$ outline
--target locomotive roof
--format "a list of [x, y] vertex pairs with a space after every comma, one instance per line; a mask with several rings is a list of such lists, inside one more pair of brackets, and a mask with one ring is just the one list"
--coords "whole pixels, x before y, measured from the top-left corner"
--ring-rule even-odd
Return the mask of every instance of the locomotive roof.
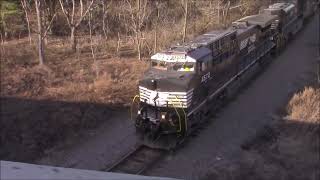
[[207, 46], [207, 45], [216, 41], [224, 37], [229, 36], [236, 33], [235, 30], [229, 29], [226, 29], [222, 30], [214, 30], [198, 36], [192, 40], [191, 40], [188, 42], [181, 45], [180, 44], [172, 46], [168, 49], [163, 52], [180, 53], [187, 53], [193, 51], [198, 48], [202, 46]]
[[286, 3], [282, 2], [284, 3], [276, 3], [269, 6], [266, 10], [282, 10], [287, 13], [288, 12], [294, 8], [295, 6], [294, 4], [290, 3]]
[[[209, 59], [210, 59], [211, 54], [211, 50], [205, 47], [202, 47], [193, 49], [186, 51], [184, 51], [188, 49], [187, 48], [186, 46], [182, 47], [182, 46], [178, 48], [178, 51], [172, 51], [168, 50], [158, 53], [157, 53], [151, 57], [151, 59], [156, 60], [168, 62], [188, 62], [205, 61]], [[186, 47], [185, 49], [183, 48]]]
[[188, 42], [181, 45], [178, 45], [172, 46], [168, 49], [163, 51], [164, 52], [157, 53], [151, 57], [151, 59], [156, 60], [170, 62], [188, 62], [205, 61], [209, 58], [211, 54], [211, 50], [205, 47], [206, 46], [224, 37], [230, 36], [234, 34], [235, 35], [236, 34], [236, 30], [232, 29], [226, 29], [224, 30], [217, 30], [211, 31], [199, 36], [192, 40]]
[[225, 29], [227, 30], [217, 30], [211, 31], [197, 37], [193, 40], [192, 40], [187, 44], [189, 44], [193, 47], [206, 46], [224, 37], [226, 37], [236, 33], [235, 30], [229, 29]]
[[258, 14], [256, 15], [248, 16], [238, 20], [238, 21], [235, 22], [246, 22], [250, 25], [258, 25], [263, 28], [268, 27], [266, 26], [271, 25], [272, 22], [277, 19], [277, 17], [276, 15], [262, 14]]
[[244, 25], [243, 22], [240, 22], [236, 21], [231, 24], [233, 24], [232, 29], [235, 29], [237, 33], [237, 35], [240, 35], [247, 32], [253, 31], [253, 29], [254, 29], [258, 26], [256, 25], [252, 25], [245, 23]]

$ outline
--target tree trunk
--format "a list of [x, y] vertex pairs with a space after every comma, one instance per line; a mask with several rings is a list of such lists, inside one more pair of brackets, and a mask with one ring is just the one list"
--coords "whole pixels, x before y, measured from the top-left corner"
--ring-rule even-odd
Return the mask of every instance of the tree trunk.
[[154, 39], [155, 37], [154, 42], [154, 53], [158, 52], [157, 51], [158, 37], [157, 39], [158, 35], [158, 31], [159, 23], [160, 11], [158, 5], [157, 6], [157, 16], [155, 28], [155, 35]]
[[218, 2], [218, 24], [220, 24], [220, 0]]
[[6, 40], [7, 38], [6, 24], [5, 19], [4, 13], [1, 13], [1, 17], [3, 30], [3, 34], [4, 38], [2, 39]]
[[230, 1], [228, 1], [227, 8], [226, 6], [224, 21], [223, 21], [224, 23], [224, 27], [227, 27], [228, 23], [228, 18], [230, 6]]
[[75, 27], [73, 26], [69, 29], [71, 29], [70, 40], [71, 44], [71, 48], [73, 52], [76, 52], [77, 44], [77, 42], [75, 36]]
[[157, 51], [157, 30], [156, 28], [154, 35], [154, 53], [158, 52]]
[[44, 64], [44, 49], [43, 36], [42, 38], [43, 34], [42, 26], [41, 11], [41, 1], [37, 0], [35, 0], [36, 12], [37, 16], [38, 32], [38, 46], [39, 60], [39, 64], [42, 65]]
[[120, 48], [120, 43], [121, 41], [120, 34], [118, 31], [117, 36], [118, 34], [117, 48], [117, 53], [120, 58], [120, 50], [119, 52]]
[[107, 39], [107, 33], [105, 25], [106, 26], [105, 20], [107, 15], [105, 14], [107, 13], [105, 7], [105, 2], [102, 2], [103, 13], [102, 26], [103, 31], [106, 41]]
[[90, 44], [91, 52], [93, 60], [93, 64], [96, 76], [97, 78], [99, 75], [99, 67], [97, 62], [96, 59], [94, 43], [92, 35], [92, 23], [91, 25], [92, 15], [90, 11], [89, 13], [88, 24], [89, 28]]
[[32, 43], [31, 32], [30, 27], [30, 23], [27, 12], [26, 13], [26, 20], [27, 22], [28, 34], [30, 46]]
[[185, 42], [186, 38], [187, 28], [187, 24], [188, 10], [188, 0], [185, 0], [185, 15], [184, 20], [183, 35], [183, 44]]
[[31, 32], [30, 27], [30, 23], [29, 19], [27, 3], [26, 0], [21, 0], [21, 4], [24, 10], [25, 14], [25, 16], [27, 23], [28, 34], [30, 46], [32, 43]]
[[135, 36], [136, 40], [137, 49], [138, 55], [138, 59], [141, 60], [141, 32], [137, 32]]
[[137, 0], [137, 10], [138, 8], [137, 17], [137, 22], [136, 31], [137, 45], [138, 55], [138, 59], [141, 60], [141, 29], [140, 22], [141, 18], [140, 20], [141, 16], [140, 18], [141, 8], [141, 4], [140, 0]]
[[2, 32], [0, 32], [1, 42], [1, 44], [4, 44], [4, 40], [3, 37]]
[[138, 59], [141, 60], [141, 37], [140, 33], [141, 32], [137, 33], [136, 37], [137, 41], [137, 47], [138, 55]]

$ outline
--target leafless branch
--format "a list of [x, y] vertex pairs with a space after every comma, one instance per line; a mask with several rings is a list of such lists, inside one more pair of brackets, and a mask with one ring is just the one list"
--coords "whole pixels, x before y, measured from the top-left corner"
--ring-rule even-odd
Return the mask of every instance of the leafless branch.
[[[79, 20], [77, 24], [75, 25], [76, 27], [79, 26], [83, 19], [87, 14], [91, 8], [93, 4], [94, 0], [92, 0], [89, 5], [87, 9], [84, 14], [81, 15]], [[83, 7], [81, 7], [81, 11], [83, 11]]]
[[51, 26], [52, 26], [53, 21], [55, 18], [57, 13], [55, 13], [49, 23], [45, 32], [44, 33], [42, 38], [45, 38], [47, 35], [48, 31], [49, 31]]
[[65, 9], [64, 5], [63, 4], [62, 0], [59, 0], [59, 1], [61, 8], [62, 11], [66, 18], [68, 25], [71, 26], [71, 24], [69, 16], [66, 10]]

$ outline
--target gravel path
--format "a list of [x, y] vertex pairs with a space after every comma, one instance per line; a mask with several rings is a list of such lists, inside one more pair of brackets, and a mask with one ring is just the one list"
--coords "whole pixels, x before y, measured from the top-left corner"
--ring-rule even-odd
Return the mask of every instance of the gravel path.
[[[238, 95], [236, 99], [225, 107], [199, 135], [191, 139], [184, 147], [175, 154], [162, 161], [148, 173], [148, 175], [173, 177], [189, 179], [196, 179], [206, 174], [214, 164], [228, 162], [232, 161], [237, 158], [241, 151], [240, 145], [249, 137], [253, 136], [258, 128], [271, 122], [274, 116], [284, 105], [291, 94], [303, 85], [303, 81], [314, 66], [317, 53], [316, 45], [317, 41], [316, 35], [318, 31], [317, 18], [314, 18], [290, 45], [284, 53], [273, 61], [266, 70]], [[74, 145], [54, 149], [44, 158], [39, 160], [37, 163], [42, 164], [79, 168], [93, 170], [99, 170], [110, 165], [127, 152], [137, 143], [134, 134], [134, 129], [133, 124], [129, 119], [128, 113], [116, 112], [112, 116], [108, 121], [99, 128], [92, 131], [90, 136], [87, 136]]]

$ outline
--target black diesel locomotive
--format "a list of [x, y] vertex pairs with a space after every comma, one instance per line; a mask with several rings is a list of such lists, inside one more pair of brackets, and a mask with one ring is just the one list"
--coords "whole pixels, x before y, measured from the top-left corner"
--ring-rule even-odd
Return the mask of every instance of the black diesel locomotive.
[[143, 78], [139, 83], [139, 100], [135, 122], [136, 129], [142, 141], [147, 145], [152, 147], [169, 149], [173, 148], [204, 121], [205, 117], [216, 107], [237, 91], [241, 85], [262, 68], [264, 64], [270, 61], [269, 54], [276, 53], [285, 46], [286, 42], [291, 38], [302, 28], [303, 22], [303, 12], [306, 2], [313, 3], [313, 1], [299, 1], [298, 5], [291, 3], [276, 3], [263, 10], [259, 14], [246, 17], [232, 23], [232, 27], [222, 30], [216, 30], [203, 34], [188, 42], [180, 45], [173, 46], [166, 50], [156, 54], [151, 57], [151, 67], [145, 74]]

